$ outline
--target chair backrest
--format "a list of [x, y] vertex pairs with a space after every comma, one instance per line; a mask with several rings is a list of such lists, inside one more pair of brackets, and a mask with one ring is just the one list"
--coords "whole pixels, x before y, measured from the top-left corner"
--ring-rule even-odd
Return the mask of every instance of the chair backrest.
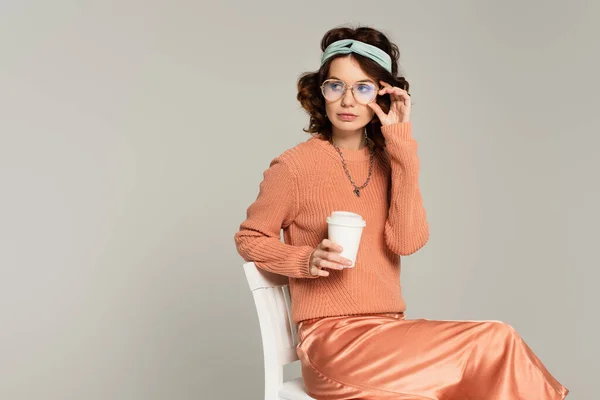
[[283, 366], [299, 359], [296, 352], [297, 338], [297, 328], [291, 317], [291, 301], [288, 282], [288, 278], [284, 276], [270, 273], [257, 267], [252, 261], [243, 265], [247, 280], [254, 299], [260, 327], [263, 348], [265, 380], [265, 399], [277, 399], [279, 389], [283, 383]]

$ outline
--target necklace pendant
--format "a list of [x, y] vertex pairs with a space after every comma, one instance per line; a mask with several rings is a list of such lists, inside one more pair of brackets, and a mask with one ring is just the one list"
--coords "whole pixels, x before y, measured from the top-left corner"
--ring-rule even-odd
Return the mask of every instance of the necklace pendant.
[[360, 191], [359, 189], [355, 189], [354, 192], [358, 198], [359, 196], [360, 198]]

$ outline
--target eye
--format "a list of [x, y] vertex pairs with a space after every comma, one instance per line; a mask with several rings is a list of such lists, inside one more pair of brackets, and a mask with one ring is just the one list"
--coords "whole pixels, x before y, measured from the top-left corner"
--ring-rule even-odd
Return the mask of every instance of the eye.
[[374, 90], [374, 88], [372, 85], [368, 84], [359, 84], [357, 87], [358, 91], [362, 93], [368, 93]]
[[336, 91], [344, 89], [343, 88], [343, 83], [339, 82], [331, 82], [330, 85], [331, 89]]

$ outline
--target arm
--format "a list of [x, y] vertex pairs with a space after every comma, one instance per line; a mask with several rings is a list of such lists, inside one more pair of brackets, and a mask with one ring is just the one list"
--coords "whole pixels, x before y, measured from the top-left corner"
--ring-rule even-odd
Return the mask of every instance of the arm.
[[420, 165], [417, 153], [417, 141], [411, 136], [411, 122], [400, 122], [382, 126], [382, 133], [386, 141], [386, 150], [390, 162], [391, 172], [390, 205], [384, 231], [385, 241], [388, 247], [395, 253], [401, 255], [409, 255], [414, 253], [425, 245], [429, 238], [429, 228], [418, 182]]
[[270, 272], [296, 278], [317, 278], [310, 274], [309, 267], [310, 256], [314, 249], [310, 246], [294, 246], [283, 243], [280, 238], [281, 229], [288, 226], [293, 222], [298, 210], [298, 193], [297, 178], [280, 158], [275, 158], [264, 173], [264, 179], [260, 184], [258, 198], [247, 208], [247, 219], [241, 223], [239, 230], [234, 237], [238, 253], [248, 262], [252, 261], [259, 267]]

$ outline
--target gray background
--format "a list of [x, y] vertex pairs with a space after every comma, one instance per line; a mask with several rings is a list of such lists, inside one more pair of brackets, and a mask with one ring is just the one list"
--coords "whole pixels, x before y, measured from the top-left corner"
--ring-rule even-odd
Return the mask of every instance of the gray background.
[[571, 389], [570, 399], [595, 399], [599, 355], [597, 312], [598, 255], [599, 191], [598, 48], [600, 6], [594, 1], [412, 2], [289, 2], [95, 1], [1, 1], [0, 8], [0, 399], [261, 399], [263, 373], [258, 322], [233, 239], [271, 159], [310, 136], [302, 131], [308, 120], [295, 99], [298, 74], [318, 67], [320, 39], [327, 29], [343, 24], [367, 24], [386, 31], [401, 49], [403, 70], [412, 86], [414, 134], [420, 145], [422, 191], [431, 227], [431, 240], [423, 250], [405, 259], [402, 277], [410, 318], [467, 319], [501, 319], [513, 325], [559, 381]]

